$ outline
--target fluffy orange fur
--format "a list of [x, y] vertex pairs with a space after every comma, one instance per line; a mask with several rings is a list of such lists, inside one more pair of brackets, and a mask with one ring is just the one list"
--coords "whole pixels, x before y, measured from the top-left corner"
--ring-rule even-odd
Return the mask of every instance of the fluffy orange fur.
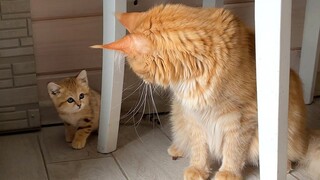
[[48, 83], [47, 88], [52, 101], [60, 117], [64, 121], [65, 129], [65, 140], [68, 142], [72, 142], [72, 147], [75, 149], [81, 149], [85, 147], [87, 139], [91, 132], [97, 130], [99, 121], [100, 101], [100, 95], [95, 91], [89, 88], [86, 70], [82, 70], [76, 77], [65, 78], [57, 82], [52, 82]]
[[[242, 179], [242, 169], [248, 163], [258, 165], [258, 138], [255, 59], [255, 46], [254, 33], [243, 24], [237, 17], [227, 10], [214, 8], [206, 9], [189, 7], [182, 5], [159, 5], [146, 12], [138, 13], [125, 13], [117, 15], [118, 19], [128, 30], [130, 34], [115, 42], [100, 46], [104, 48], [118, 50], [127, 54], [127, 60], [135, 73], [142, 78], [145, 82], [168, 88], [173, 92], [172, 113], [171, 117], [173, 137], [173, 142], [167, 152], [173, 157], [190, 156], [190, 166], [184, 171], [184, 179], [188, 180], [201, 179], [207, 179], [210, 175], [210, 165], [213, 160], [218, 160], [222, 162], [220, 169], [215, 174], [215, 180], [229, 180]], [[302, 96], [302, 85], [296, 73], [291, 70], [290, 74], [288, 150], [288, 164], [301, 161], [307, 152], [309, 135], [306, 125], [306, 111]]]

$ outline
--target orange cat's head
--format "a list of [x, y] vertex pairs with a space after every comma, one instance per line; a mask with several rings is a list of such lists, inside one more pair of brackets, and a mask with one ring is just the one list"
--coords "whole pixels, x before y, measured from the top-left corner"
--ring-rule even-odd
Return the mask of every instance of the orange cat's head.
[[[120, 13], [116, 15], [118, 19], [126, 28], [130, 33], [118, 41], [99, 46], [93, 46], [96, 48], [103, 48], [116, 50], [124, 52], [131, 67], [135, 73], [147, 82], [152, 83], [166, 87], [172, 83], [180, 82], [195, 78], [199, 76], [210, 76], [215, 73], [216, 60], [215, 51], [219, 51], [222, 57], [229, 42], [222, 42], [221, 38], [225, 41], [230, 41], [238, 31], [231, 26], [236, 26], [238, 22], [230, 12], [222, 9], [205, 9], [170, 4], [168, 5], [159, 5], [145, 12], [137, 13]], [[227, 36], [226, 40], [222, 36]]]
[[56, 108], [59, 113], [73, 113], [78, 112], [83, 109], [83, 108], [89, 104], [89, 98], [88, 96], [89, 92], [89, 88], [88, 83], [87, 74], [85, 70], [83, 70], [75, 77], [65, 78], [58, 82], [50, 82], [47, 86], [48, 92]]
[[222, 9], [206, 9], [190, 7], [182, 5], [177, 5], [169, 4], [167, 5], [159, 5], [145, 12], [137, 13], [123, 13], [117, 14], [117, 17], [130, 33], [118, 41], [103, 45], [93, 46], [95, 48], [103, 48], [116, 50], [124, 52], [131, 67], [136, 74], [142, 78], [145, 82], [152, 83], [166, 87], [172, 84], [183, 82], [200, 77], [205, 81], [219, 73], [218, 68], [224, 68], [229, 65], [236, 66], [228, 62], [229, 57], [238, 58], [242, 55], [236, 55], [239, 51], [242, 42], [247, 42], [247, 40], [236, 40], [240, 33], [244, 32], [239, 20], [229, 11]]

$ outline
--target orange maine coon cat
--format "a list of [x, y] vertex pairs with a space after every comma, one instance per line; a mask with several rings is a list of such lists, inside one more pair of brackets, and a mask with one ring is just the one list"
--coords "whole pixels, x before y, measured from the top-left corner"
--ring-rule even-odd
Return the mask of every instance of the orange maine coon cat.
[[[243, 24], [237, 17], [227, 10], [223, 9], [210, 8], [206, 9], [189, 7], [182, 5], [170, 5], [157, 6], [145, 12], [137, 13], [127, 13], [117, 14], [117, 17], [130, 33], [118, 41], [109, 44], [93, 46], [97, 48], [104, 48], [116, 50], [123, 52], [127, 55], [127, 60], [133, 71], [147, 83], [151, 83], [169, 89], [173, 92], [173, 97], [171, 118], [173, 137], [173, 141], [167, 152], [174, 157], [190, 156], [190, 165], [184, 171], [184, 180], [202, 180], [210, 177], [210, 164], [214, 159], [222, 162], [220, 169], [215, 174], [215, 180], [238, 180], [243, 178], [242, 171], [246, 164], [258, 165], [259, 154], [258, 149], [258, 138], [255, 57], [255, 42], [254, 33]], [[306, 111], [302, 95], [302, 85], [296, 73], [290, 70], [288, 150], [288, 164], [290, 169], [291, 162], [304, 162], [307, 153], [309, 144], [309, 134], [306, 125]]]

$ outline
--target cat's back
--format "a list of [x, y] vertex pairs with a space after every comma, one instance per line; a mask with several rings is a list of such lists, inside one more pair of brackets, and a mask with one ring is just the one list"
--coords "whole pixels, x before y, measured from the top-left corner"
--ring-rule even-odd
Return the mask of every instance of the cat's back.
[[[167, 4], [165, 5], [161, 5], [149, 10], [148, 14], [145, 18], [137, 28], [137, 30], [148, 27], [145, 25], [149, 25], [149, 29], [156, 28], [162, 28], [163, 31], [169, 30], [173, 30], [181, 28], [185, 29], [189, 27], [195, 28], [208, 26], [221, 28], [222, 27], [229, 26], [231, 21], [239, 21], [239, 19], [230, 11], [226, 9], [222, 8], [208, 8], [192, 7], [180, 4]], [[209, 23], [210, 22], [215, 21], [219, 26], [215, 24]]]

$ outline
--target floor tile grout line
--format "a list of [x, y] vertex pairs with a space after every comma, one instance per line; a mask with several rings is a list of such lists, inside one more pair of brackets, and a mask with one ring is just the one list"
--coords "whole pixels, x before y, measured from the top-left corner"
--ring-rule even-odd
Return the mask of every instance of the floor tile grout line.
[[297, 180], [301, 180], [293, 174], [291, 173], [288, 174], [290, 175]]
[[91, 157], [80, 159], [69, 160], [61, 161], [56, 161], [46, 163], [48, 164], [57, 164], [61, 163], [74, 162], [82, 161], [91, 160], [98, 159], [109, 158], [113, 156], [108, 154], [104, 157]]
[[129, 179], [123, 168], [122, 168], [120, 164], [112, 152], [111, 155], [115, 161], [119, 168], [122, 173], [126, 179], [126, 180], [130, 180]]
[[50, 180], [50, 178], [49, 174], [46, 160], [44, 156], [43, 149], [40, 142], [40, 138], [39, 134], [41, 133], [38, 133], [37, 136], [37, 140], [41, 154], [43, 161], [45, 169], [47, 175], [47, 179]]
[[172, 142], [172, 138], [165, 132], [164, 131], [164, 127], [162, 126], [155, 126], [159, 129], [160, 129], [161, 132], [168, 138], [170, 142]]
[[172, 140], [170, 136], [166, 134], [162, 128], [158, 127], [159, 129], [164, 135], [165, 136], [168, 138], [171, 143], [172, 141]]

